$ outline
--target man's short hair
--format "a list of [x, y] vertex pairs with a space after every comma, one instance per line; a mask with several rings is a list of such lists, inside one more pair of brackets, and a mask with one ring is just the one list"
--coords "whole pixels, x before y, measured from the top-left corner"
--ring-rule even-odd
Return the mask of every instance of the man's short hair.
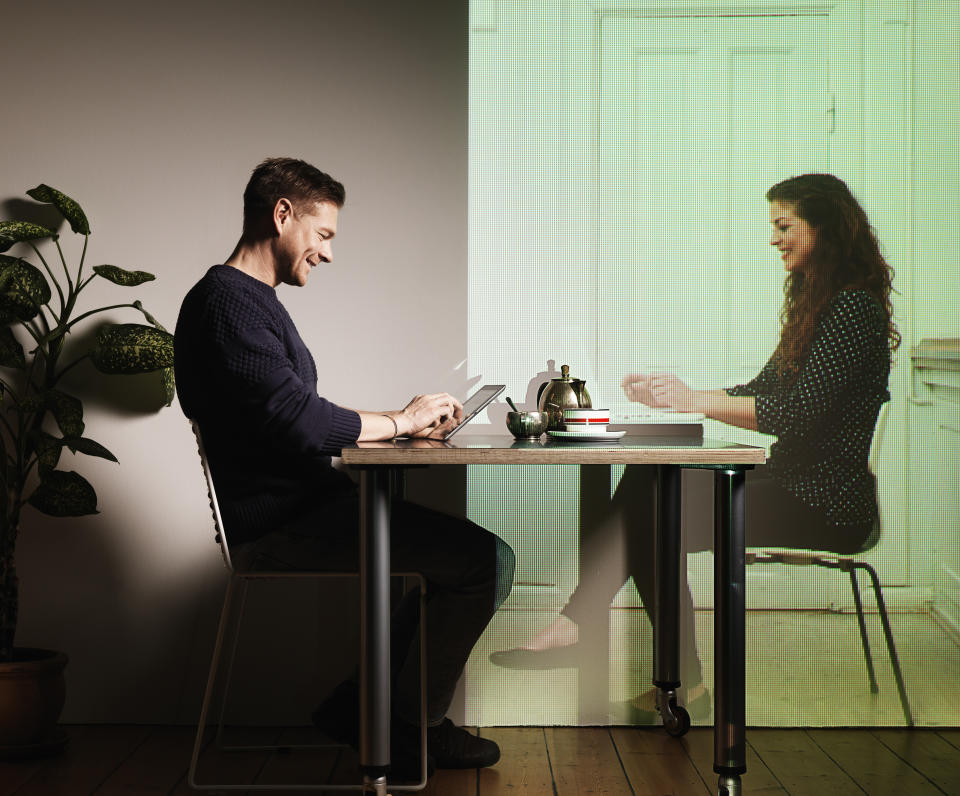
[[248, 231], [253, 223], [272, 213], [279, 198], [287, 198], [298, 212], [312, 208], [316, 203], [330, 202], [341, 208], [345, 201], [345, 189], [341, 183], [305, 161], [292, 158], [267, 158], [254, 169], [243, 194], [244, 210], [244, 229]]

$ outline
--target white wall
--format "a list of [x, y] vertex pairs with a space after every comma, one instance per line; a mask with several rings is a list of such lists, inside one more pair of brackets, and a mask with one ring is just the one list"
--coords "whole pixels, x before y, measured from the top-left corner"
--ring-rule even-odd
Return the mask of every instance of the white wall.
[[[917, 345], [923, 338], [960, 337], [960, 113], [960, 88], [956, 82], [960, 69], [960, 10], [955, 4], [931, 0], [916, 0], [914, 7], [914, 131], [913, 240], [914, 279], [912, 283], [913, 307], [910, 342]], [[933, 611], [960, 637], [960, 493], [958, 477], [960, 412], [960, 383], [955, 372], [934, 374], [933, 381], [946, 383], [932, 390], [915, 378], [910, 386], [921, 402], [909, 404], [910, 476], [911, 489], [910, 514], [916, 541], [911, 553], [921, 581], [932, 590]]]
[[914, 238], [915, 277], [914, 282], [915, 299], [912, 333], [915, 342], [926, 337], [960, 337], [960, 185], [960, 86], [957, 79], [960, 74], [960, 6], [941, 0], [915, 0], [914, 36], [916, 85], [913, 116], [915, 177], [914, 200], [916, 223]]
[[[38, 0], [4, 5], [4, 41], [0, 60], [7, 87], [0, 167], [0, 218], [15, 217], [17, 198], [41, 181], [59, 188], [82, 203], [93, 227], [88, 263], [109, 263], [156, 273], [158, 281], [129, 292], [104, 282], [87, 300], [105, 304], [137, 297], [172, 330], [182, 297], [208, 266], [227, 257], [239, 233], [242, 190], [252, 168], [265, 156], [300, 156], [343, 180], [348, 191], [331, 267], [314, 273], [308, 288], [279, 290], [317, 361], [321, 393], [350, 407], [398, 407], [416, 391], [459, 389], [467, 376], [453, 369], [466, 358], [466, 131], [467, 3], [432, 0], [415, 3], [292, 0], [140, 3], [98, 0], [78, 5], [59, 0]], [[86, 381], [109, 388], [111, 399], [87, 404], [87, 434], [115, 452], [121, 464], [78, 458], [73, 465], [98, 488], [100, 515], [57, 521], [27, 510], [17, 553], [23, 590], [18, 644], [60, 648], [70, 655], [65, 721], [174, 721], [195, 715], [223, 580], [192, 437], [178, 407], [143, 413], [153, 381], [110, 382], [88, 370], [70, 388], [87, 394]], [[327, 670], [345, 665], [319, 641], [300, 652]], [[116, 312], [113, 320], [138, 320]]]

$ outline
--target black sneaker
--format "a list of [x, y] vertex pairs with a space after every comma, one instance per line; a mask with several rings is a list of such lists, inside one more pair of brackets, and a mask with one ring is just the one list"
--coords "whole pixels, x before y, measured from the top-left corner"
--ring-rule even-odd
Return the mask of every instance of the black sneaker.
[[494, 741], [473, 735], [463, 728], [455, 725], [446, 717], [440, 725], [427, 728], [429, 754], [434, 760], [438, 769], [459, 769], [480, 768], [494, 765], [500, 759], [500, 748]]

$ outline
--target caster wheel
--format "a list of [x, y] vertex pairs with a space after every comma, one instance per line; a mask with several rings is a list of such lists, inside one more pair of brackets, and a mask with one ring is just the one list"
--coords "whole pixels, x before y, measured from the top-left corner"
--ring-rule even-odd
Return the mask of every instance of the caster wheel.
[[665, 728], [668, 734], [672, 737], [681, 737], [689, 731], [691, 724], [690, 716], [687, 710], [683, 706], [672, 704], [673, 721], [665, 722]]

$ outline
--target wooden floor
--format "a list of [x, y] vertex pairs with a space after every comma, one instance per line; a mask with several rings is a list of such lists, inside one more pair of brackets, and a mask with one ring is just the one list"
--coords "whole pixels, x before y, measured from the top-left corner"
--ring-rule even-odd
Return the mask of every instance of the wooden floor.
[[[496, 739], [504, 752], [499, 765], [479, 772], [439, 771], [422, 793], [434, 796], [493, 796], [501, 794], [532, 796], [568, 796], [584, 794], [707, 794], [716, 791], [716, 778], [712, 771], [712, 729], [696, 728], [678, 741], [653, 728], [483, 728], [480, 734]], [[960, 794], [960, 730], [792, 730], [754, 729], [748, 731], [748, 772], [744, 778], [744, 793], [826, 796], [830, 794]], [[0, 763], [0, 796], [60, 796], [166, 794], [177, 796], [192, 793], [185, 779], [193, 739], [191, 728], [132, 726], [68, 726], [70, 742], [64, 755], [46, 760]], [[201, 775], [223, 784], [348, 782], [357, 762], [354, 754], [341, 751], [294, 751], [280, 754], [212, 752], [204, 752]], [[305, 731], [246, 731], [236, 742], [297, 742]]]
[[[856, 614], [821, 611], [748, 611], [746, 618], [746, 716], [749, 727], [887, 727], [906, 726], [878, 616], [869, 613], [865, 621], [871, 637], [879, 691], [876, 695], [869, 690]], [[597, 695], [586, 713], [581, 708], [580, 672], [574, 667], [527, 671], [493, 666], [488, 657], [491, 652], [515, 647], [552, 622], [557, 612], [498, 611], [471, 654], [466, 677], [466, 722], [482, 726], [630, 724], [621, 714], [624, 702], [650, 688], [652, 677], [652, 637], [649, 623], [641, 610], [611, 610], [609, 656], [585, 654], [581, 661], [591, 680], [607, 676], [609, 691]], [[924, 727], [960, 727], [960, 648], [957, 641], [928, 615], [901, 613], [889, 616], [915, 723]], [[704, 682], [713, 686], [713, 612], [696, 611], [696, 634], [703, 661]], [[712, 725], [713, 716], [710, 712], [694, 717], [694, 724]]]

